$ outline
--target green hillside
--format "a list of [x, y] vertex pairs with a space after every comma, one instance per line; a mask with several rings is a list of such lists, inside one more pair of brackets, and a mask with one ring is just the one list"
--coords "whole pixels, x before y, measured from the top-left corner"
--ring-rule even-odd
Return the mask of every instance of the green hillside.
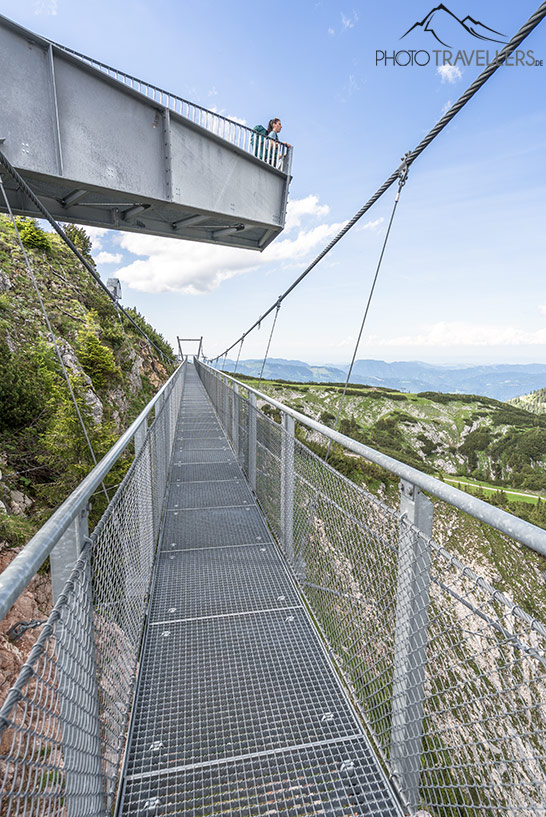
[[546, 388], [542, 388], [525, 395], [511, 399], [507, 402], [511, 405], [539, 415], [546, 414]]
[[[465, 488], [538, 524], [546, 525], [546, 418], [494, 399], [472, 395], [433, 393], [407, 394], [385, 389], [351, 385], [348, 390], [339, 426], [342, 433], [418, 469], [453, 481], [460, 477], [464, 480], [484, 484], [482, 489]], [[306, 415], [333, 427], [343, 389], [341, 384], [293, 384], [277, 381], [252, 381], [257, 388]], [[371, 488], [377, 483], [377, 469], [334, 446], [330, 459], [341, 470], [357, 482], [371, 481]], [[316, 436], [301, 430], [307, 442], [318, 450], [326, 444]], [[526, 504], [518, 493], [531, 493]], [[488, 491], [485, 486], [491, 486], [498, 491]], [[384, 485], [391, 480], [385, 476]]]
[[[425, 472], [456, 481], [456, 474], [468, 482], [473, 474], [486, 475], [499, 491], [492, 494], [479, 489], [466, 489], [542, 527], [546, 527], [546, 493], [544, 489], [544, 453], [545, 419], [489, 398], [431, 393], [407, 394], [362, 386], [350, 386], [339, 426], [342, 432]], [[433, 535], [436, 541], [498, 589], [505, 592], [528, 613], [546, 619], [546, 559], [486, 525], [432, 496], [434, 504]], [[292, 384], [276, 381], [258, 381], [243, 376], [245, 382], [311, 418], [333, 426], [343, 388], [342, 384]], [[334, 444], [329, 453], [329, 463], [346, 476], [379, 496], [385, 503], [397, 507], [400, 500], [398, 478]], [[297, 425], [296, 435], [319, 455], [324, 456], [327, 449], [327, 438]], [[516, 500], [507, 491], [515, 485], [532, 488], [545, 498], [528, 503]], [[259, 401], [260, 408], [275, 420], [280, 422], [280, 413], [263, 401]]]
[[[82, 479], [93, 464], [70, 394], [12, 223], [6, 216], [0, 216], [0, 539], [10, 544], [22, 544]], [[67, 372], [98, 461], [170, 374], [159, 355], [125, 318], [122, 325], [117, 310], [98, 284], [57, 235], [42, 232], [33, 220], [18, 219], [26, 250]], [[91, 243], [83, 229], [69, 226], [71, 237], [90, 260]], [[137, 313], [132, 315], [168, 357], [173, 351]], [[128, 466], [128, 459], [122, 459], [109, 477], [109, 484], [114, 487]], [[100, 494], [95, 497], [93, 515], [96, 520], [105, 500]]]

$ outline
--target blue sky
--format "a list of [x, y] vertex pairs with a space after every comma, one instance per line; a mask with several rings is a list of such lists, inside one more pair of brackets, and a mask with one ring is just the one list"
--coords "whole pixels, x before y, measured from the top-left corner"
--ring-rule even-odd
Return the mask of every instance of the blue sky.
[[[168, 338], [204, 335], [206, 354], [217, 355], [255, 321], [396, 167], [402, 154], [413, 147], [482, 70], [475, 66], [441, 72], [434, 66], [376, 66], [376, 49], [441, 48], [427, 33], [416, 31], [400, 42], [401, 35], [436, 4], [426, 0], [370, 2], [243, 2], [151, 0], [0, 0], [0, 12], [34, 31], [184, 97], [253, 125], [278, 115], [283, 121], [282, 137], [295, 146], [287, 230], [263, 254], [111, 232], [92, 235], [101, 275], [122, 278], [125, 305], [134, 305]], [[443, 363], [546, 362], [545, 222], [546, 92], [546, 22], [523, 43], [545, 66], [502, 67], [414, 165], [402, 197], [358, 357]], [[390, 190], [287, 300], [281, 309], [270, 355], [314, 362], [343, 362], [350, 358], [395, 193]], [[538, 7], [538, 0], [499, 3], [491, 0], [449, 0], [449, 9], [460, 17], [470, 16], [510, 37]], [[265, 351], [270, 327], [265, 323], [246, 341], [242, 357], [260, 357]]]

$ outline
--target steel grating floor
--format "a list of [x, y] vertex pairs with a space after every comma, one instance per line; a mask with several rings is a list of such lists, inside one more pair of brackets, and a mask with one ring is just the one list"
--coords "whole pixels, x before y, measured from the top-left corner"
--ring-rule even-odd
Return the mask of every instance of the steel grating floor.
[[178, 424], [165, 513], [129, 741], [119, 815], [190, 815], [197, 817], [220, 815], [313, 815], [402, 817], [402, 812], [334, 670], [227, 441], [195, 370], [189, 365]]

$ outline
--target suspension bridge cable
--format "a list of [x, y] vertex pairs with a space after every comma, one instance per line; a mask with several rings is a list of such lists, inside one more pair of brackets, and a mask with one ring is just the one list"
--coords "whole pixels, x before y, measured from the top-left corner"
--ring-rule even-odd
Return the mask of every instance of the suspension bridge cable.
[[[1, 175], [0, 176], [0, 188], [21, 249], [25, 260], [26, 266], [39, 302], [48, 331], [55, 349], [56, 354], [65, 380], [83, 433], [95, 467], [98, 462], [74, 393], [67, 370], [61, 355], [56, 336], [50, 321], [30, 262], [22, 241], [18, 227], [8, 200]], [[102, 488], [108, 502], [110, 502], [110, 498], [103, 482]]]
[[244, 342], [245, 335], [243, 335], [241, 339], [241, 340], [238, 353], [234, 372], [237, 373], [238, 366]]
[[[404, 165], [399, 177], [398, 190], [396, 194], [392, 211], [388, 225], [372, 283], [363, 316], [360, 328], [354, 349], [341, 398], [339, 403], [333, 428], [337, 432], [342, 410], [345, 401], [348, 387], [365, 325], [378, 278], [389, 237], [394, 218], [400, 198], [401, 191], [407, 180], [408, 170], [407, 161]], [[330, 437], [324, 462], [328, 462], [332, 441]]]
[[[505, 63], [508, 58], [531, 32], [546, 16], [546, 2], [543, 2], [537, 10], [519, 30], [498, 54], [494, 60], [489, 64], [413, 150], [407, 154], [407, 167], [409, 168], [413, 163], [496, 71]], [[403, 165], [401, 165], [390, 175], [376, 192], [348, 222], [279, 298], [243, 335], [249, 335], [276, 307], [278, 302], [284, 300], [306, 277], [318, 264], [392, 185], [398, 178]], [[235, 342], [228, 347], [223, 354], [227, 354], [242, 338], [238, 338]]]
[[275, 328], [281, 304], [280, 298], [277, 303], [276, 310], [270, 333], [264, 357], [262, 363], [260, 374], [258, 380], [261, 381], [263, 374], [265, 365], [268, 355], [270, 347], [271, 342]]
[[[345, 402], [347, 391], [356, 357], [372, 300], [389, 237], [394, 218], [400, 198], [401, 191], [406, 182], [409, 168], [405, 162], [399, 176], [398, 190], [396, 194], [390, 218], [369, 293], [347, 376], [337, 410], [333, 429], [337, 431], [341, 416], [342, 409]], [[318, 506], [318, 502], [321, 491], [321, 483], [318, 482], [314, 496], [310, 504], [308, 513], [304, 522], [300, 538], [299, 552], [304, 549], [311, 536], [313, 524], [313, 518]], [[326, 450], [319, 473], [321, 477], [321, 482], [327, 479], [327, 466], [332, 446], [332, 439], [329, 438]]]
[[[116, 300], [93, 267], [80, 252], [56, 220], [50, 213], [23, 178], [20, 175], [0, 149], [0, 163], [21, 189], [37, 208], [42, 215], [49, 223], [80, 261], [112, 302], [116, 305]], [[164, 356], [163, 351], [150, 339], [146, 333], [126, 311], [123, 307], [118, 306], [128, 320], [147, 341], [153, 346], [163, 360]]]

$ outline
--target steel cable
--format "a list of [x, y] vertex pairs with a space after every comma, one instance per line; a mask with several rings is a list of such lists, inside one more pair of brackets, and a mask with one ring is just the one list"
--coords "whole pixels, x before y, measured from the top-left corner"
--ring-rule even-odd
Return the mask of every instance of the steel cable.
[[[346, 397], [347, 391], [359, 346], [378, 278], [400, 196], [401, 191], [407, 180], [408, 168], [406, 163], [399, 175], [399, 184], [393, 207], [371, 286], [349, 368], [341, 397], [338, 406], [333, 428], [337, 432]], [[317, 511], [319, 498], [328, 477], [327, 467], [332, 447], [332, 438], [329, 437], [325, 455], [319, 470], [321, 478], [318, 482], [314, 496], [310, 504], [299, 542], [299, 551], [303, 550], [309, 542], [313, 528], [313, 519]]]
[[[54, 332], [33, 271], [21, 238], [17, 224], [10, 206], [1, 175], [0, 177], [0, 188], [10, 217], [13, 224], [18, 241], [23, 254], [26, 265], [28, 271], [41, 308], [41, 310], [63, 374], [81, 427], [94, 465], [96, 466], [98, 462], [86, 427], [77, 402], [68, 373], [59, 348], [56, 336]], [[110, 502], [110, 498], [103, 482], [102, 489], [108, 502]]]
[[278, 300], [275, 314], [270, 333], [264, 357], [261, 368], [260, 374], [258, 380], [261, 381], [263, 374], [266, 361], [268, 356], [271, 343], [277, 320], [281, 304], [280, 299]]
[[45, 207], [30, 187], [13, 166], [0, 149], [0, 163], [17, 184], [18, 186], [33, 203], [45, 219], [50, 223], [53, 228], [85, 267], [108, 297], [121, 311], [129, 321], [137, 330], [156, 349], [162, 360], [165, 356], [163, 352], [158, 346], [157, 347], [144, 331], [126, 311], [120, 304], [119, 308], [116, 300], [96, 271], [80, 252], [56, 220]]
[[[337, 431], [353, 368], [372, 300], [382, 263], [400, 197], [401, 191], [406, 182], [407, 178], [408, 169], [407, 163], [401, 172], [399, 179], [399, 184], [392, 211], [388, 225], [372, 283], [368, 297], [361, 324], [348, 371], [342, 395], [337, 410], [334, 426], [334, 431]], [[328, 462], [332, 441], [330, 438], [324, 462]]]
[[[543, 2], [537, 10], [498, 54], [496, 58], [490, 63], [414, 149], [407, 154], [407, 167], [409, 168], [412, 164], [495, 72], [498, 68], [502, 66], [513, 52], [536, 26], [546, 17], [546, 2]], [[271, 307], [244, 333], [243, 337], [253, 331], [275, 308], [278, 302], [282, 302], [304, 279], [390, 187], [399, 177], [402, 166], [399, 166], [386, 180], [376, 192], [347, 223]], [[225, 350], [224, 356], [240, 341], [241, 336]]]
[[244, 334], [241, 339], [235, 367], [234, 371], [235, 375], [237, 372], [239, 362], [244, 342], [244, 336], [245, 338]]

